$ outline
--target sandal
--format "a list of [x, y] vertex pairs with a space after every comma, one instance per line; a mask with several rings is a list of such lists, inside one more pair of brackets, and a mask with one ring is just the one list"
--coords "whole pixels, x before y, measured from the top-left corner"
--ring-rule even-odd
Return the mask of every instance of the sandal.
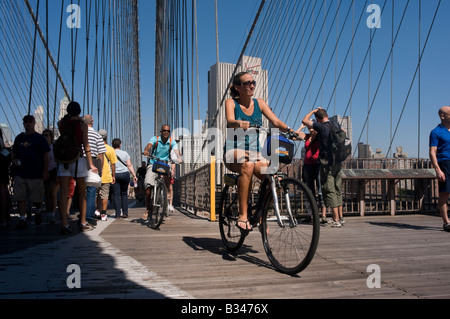
[[145, 220], [147, 220], [148, 216], [148, 212], [150, 211], [146, 210], [142, 215], [142, 217], [141, 218]]
[[[236, 225], [236, 227], [240, 229], [242, 231], [252, 231], [252, 228], [249, 221], [247, 220], [237, 220]], [[239, 227], [239, 223], [245, 223], [245, 228], [244, 228], [240, 226]]]

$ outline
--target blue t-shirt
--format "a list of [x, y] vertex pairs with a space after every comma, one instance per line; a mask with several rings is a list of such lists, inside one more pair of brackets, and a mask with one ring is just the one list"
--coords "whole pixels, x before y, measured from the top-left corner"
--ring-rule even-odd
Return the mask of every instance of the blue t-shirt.
[[[152, 144], [152, 148], [150, 151], [151, 155], [152, 155], [164, 161], [168, 161], [170, 157], [170, 152], [169, 154], [170, 146], [170, 137], [166, 142], [166, 143], [163, 142], [161, 136], [157, 137], [155, 136], [150, 139], [149, 144]], [[174, 139], [172, 139], [172, 149], [178, 149], [178, 145]], [[157, 160], [151, 159], [149, 164], [152, 164]], [[158, 141], [156, 148], [154, 147], [157, 141]], [[153, 153], [152, 152], [151, 154], [152, 150], [154, 150]]]
[[430, 138], [429, 147], [437, 147], [437, 158], [438, 162], [450, 160], [450, 131], [441, 124], [439, 124], [430, 134]]

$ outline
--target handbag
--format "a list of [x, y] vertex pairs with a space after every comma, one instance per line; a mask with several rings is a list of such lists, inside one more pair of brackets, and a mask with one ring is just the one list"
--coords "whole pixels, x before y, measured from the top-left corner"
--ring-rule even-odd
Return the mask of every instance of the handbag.
[[101, 187], [102, 182], [101, 178], [98, 174], [93, 172], [91, 168], [88, 172], [88, 174], [85, 179], [86, 185], [89, 186], [98, 188]]

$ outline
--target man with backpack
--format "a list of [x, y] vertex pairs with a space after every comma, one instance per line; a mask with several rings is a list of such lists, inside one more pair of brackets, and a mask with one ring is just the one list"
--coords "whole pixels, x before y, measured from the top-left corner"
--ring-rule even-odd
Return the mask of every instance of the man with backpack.
[[[330, 121], [327, 112], [322, 108], [316, 108], [307, 114], [301, 122], [310, 129], [314, 129], [318, 133], [319, 139], [319, 146], [320, 174], [322, 186], [323, 197], [326, 207], [332, 208], [332, 218], [331, 227], [341, 227], [344, 222], [342, 210], [342, 179], [341, 175], [342, 163], [342, 159], [339, 155], [337, 149], [338, 148], [334, 139], [337, 139], [336, 135], [342, 131], [339, 124], [333, 121]], [[314, 113], [316, 121], [310, 120]]]
[[[161, 128], [160, 132], [162, 136], [156, 136], [152, 137], [144, 150], [143, 155], [148, 156], [152, 155], [163, 161], [168, 161], [170, 158], [171, 150], [173, 149], [177, 156], [181, 158], [176, 141], [170, 137], [171, 130], [169, 125], [165, 124]], [[146, 219], [151, 209], [151, 205], [152, 191], [156, 181], [158, 177], [158, 174], [152, 171], [153, 165], [156, 161], [155, 159], [150, 159], [147, 168], [144, 185], [145, 187], [145, 197], [147, 210], [141, 218]], [[168, 191], [170, 186], [171, 181], [171, 177], [169, 173], [169, 176], [165, 176], [165, 180]], [[173, 169], [175, 167], [171, 166], [171, 174], [174, 175], [175, 173]]]

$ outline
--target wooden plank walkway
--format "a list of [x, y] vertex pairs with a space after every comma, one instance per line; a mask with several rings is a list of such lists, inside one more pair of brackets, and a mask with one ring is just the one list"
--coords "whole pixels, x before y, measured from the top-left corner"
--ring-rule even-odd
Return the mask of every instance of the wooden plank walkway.
[[[308, 268], [297, 276], [288, 276], [275, 271], [265, 255], [259, 232], [252, 232], [245, 242], [243, 248], [234, 255], [228, 253], [222, 246], [217, 222], [210, 222], [177, 212], [164, 223], [159, 231], [152, 230], [140, 223], [140, 209], [135, 209], [129, 221], [121, 220], [113, 224], [101, 233], [101, 237], [174, 285], [196, 298], [210, 299], [247, 298], [391, 298], [450, 298], [450, 234], [443, 231], [440, 218], [436, 216], [415, 215], [360, 217], [346, 217], [347, 224], [341, 228], [321, 227], [320, 243], [315, 258]], [[380, 267], [381, 288], [368, 289], [367, 284], [368, 275], [367, 267], [374, 263]]]
[[[128, 218], [100, 222], [96, 230], [63, 237], [59, 234], [57, 225], [30, 225], [24, 233], [12, 229], [0, 233], [0, 299], [20, 298], [123, 298], [128, 299], [141, 298], [158, 299], [163, 298], [186, 299], [329, 299], [333, 298], [368, 299], [388, 298], [399, 299], [433, 299], [450, 298], [450, 234], [443, 231], [440, 218], [436, 216], [414, 215], [347, 217], [345, 226], [340, 229], [321, 226], [321, 236], [318, 250], [311, 265], [297, 276], [287, 276], [274, 270], [265, 254], [259, 233], [255, 231], [249, 235], [240, 251], [233, 255], [226, 252], [222, 245], [217, 222], [212, 222], [177, 211], [166, 220], [158, 232], [149, 228], [140, 219], [143, 208], [131, 208]], [[67, 282], [69, 274], [66, 267], [72, 263], [81, 267], [81, 289], [68, 289]], [[367, 285], [368, 273], [367, 266], [377, 264], [380, 270], [381, 287], [369, 289]]]

